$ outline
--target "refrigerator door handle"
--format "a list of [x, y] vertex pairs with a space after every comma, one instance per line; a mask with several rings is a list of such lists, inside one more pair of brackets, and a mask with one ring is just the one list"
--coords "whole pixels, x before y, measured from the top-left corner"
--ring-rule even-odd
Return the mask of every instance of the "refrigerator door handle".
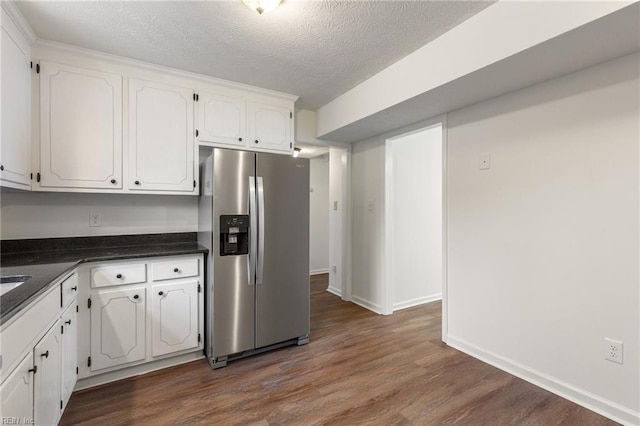
[[264, 192], [263, 177], [257, 177], [258, 208], [258, 250], [257, 261], [256, 284], [263, 284], [264, 256], [264, 235], [265, 224], [264, 213], [265, 209], [264, 198]]
[[258, 238], [258, 227], [257, 218], [258, 220], [256, 201], [256, 195], [255, 176], [249, 176], [249, 214], [250, 218], [249, 231], [249, 245], [248, 266], [248, 285], [255, 285], [256, 269], [256, 263], [258, 248], [257, 240]]

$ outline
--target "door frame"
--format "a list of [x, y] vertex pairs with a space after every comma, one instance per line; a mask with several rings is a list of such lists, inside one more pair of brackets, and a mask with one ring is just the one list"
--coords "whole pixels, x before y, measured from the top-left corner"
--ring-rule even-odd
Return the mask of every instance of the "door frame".
[[399, 131], [387, 134], [385, 138], [384, 192], [383, 233], [383, 275], [382, 301], [381, 306], [383, 315], [389, 315], [393, 313], [393, 282], [394, 260], [393, 250], [391, 246], [394, 236], [393, 224], [394, 220], [393, 208], [394, 204], [393, 181], [393, 141], [406, 136], [438, 126], [442, 128], [442, 336], [444, 342], [448, 328], [448, 255], [448, 188], [447, 149], [447, 115], [445, 114], [403, 128]]
[[[342, 231], [340, 234], [339, 245], [341, 254], [339, 264], [337, 267], [341, 283], [340, 288], [327, 290], [347, 301], [351, 301], [352, 295], [351, 270], [351, 253], [352, 245], [351, 228], [352, 224], [351, 195], [351, 162], [352, 148], [351, 144], [317, 140], [312, 141], [303, 139], [298, 141], [295, 145], [302, 144], [302, 145], [319, 146], [328, 148], [341, 150], [341, 195], [340, 200], [333, 200], [338, 201], [338, 205], [343, 207], [337, 210], [341, 212], [340, 219]], [[332, 239], [337, 232], [331, 227], [331, 221], [329, 232], [330, 238], [329, 247], [332, 248]], [[332, 266], [330, 261], [329, 268], [329, 274], [332, 274]]]

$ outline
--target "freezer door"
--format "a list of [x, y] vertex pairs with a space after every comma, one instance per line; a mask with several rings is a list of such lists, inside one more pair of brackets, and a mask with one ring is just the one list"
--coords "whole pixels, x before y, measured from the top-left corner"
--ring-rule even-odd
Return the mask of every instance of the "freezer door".
[[259, 219], [258, 226], [258, 260], [256, 270], [256, 346], [261, 347], [308, 335], [310, 322], [309, 297], [309, 160], [281, 155], [267, 154], [257, 154], [257, 186]]
[[[255, 176], [255, 153], [221, 149], [213, 149], [213, 214], [212, 223], [213, 227], [212, 240], [213, 250], [209, 257], [213, 260], [211, 300], [208, 306], [212, 307], [209, 316], [209, 327], [212, 327], [213, 353], [211, 357], [219, 357], [253, 349], [255, 345], [255, 289], [254, 280], [249, 271], [252, 245], [250, 241], [249, 255], [233, 255], [221, 256], [220, 225], [220, 215], [255, 215], [256, 211], [250, 212], [250, 197], [251, 177]], [[249, 229], [252, 234], [256, 229]]]

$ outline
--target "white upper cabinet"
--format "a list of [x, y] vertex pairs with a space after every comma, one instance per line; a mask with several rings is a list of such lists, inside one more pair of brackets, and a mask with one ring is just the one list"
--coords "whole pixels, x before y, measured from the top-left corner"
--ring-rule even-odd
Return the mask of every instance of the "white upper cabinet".
[[234, 146], [244, 146], [246, 142], [246, 103], [243, 99], [202, 92], [198, 94], [197, 111], [197, 140], [201, 143], [205, 143], [220, 144]]
[[41, 61], [40, 86], [40, 159], [41, 187], [84, 188], [104, 188], [113, 189], [122, 187], [122, 77], [119, 75], [49, 62]]
[[2, 89], [1, 114], [0, 185], [22, 189], [30, 189], [31, 157], [31, 54], [29, 45], [3, 9], [1, 9], [2, 17], [1, 46], [1, 85]]
[[[243, 150], [289, 154], [293, 151], [294, 123], [292, 118], [295, 96], [174, 70], [169, 70], [140, 62], [109, 57], [98, 52], [77, 51], [73, 48], [35, 45], [31, 52], [12, 42], [3, 28], [2, 49], [2, 139], [0, 185], [40, 191], [192, 195], [198, 195], [198, 144]], [[28, 71], [31, 60], [40, 72]], [[37, 85], [30, 85], [33, 78], [37, 79]], [[30, 98], [31, 87], [35, 92]]]
[[292, 130], [293, 124], [292, 109], [259, 103], [248, 103], [248, 131], [249, 145], [252, 149], [257, 151], [280, 152], [290, 153], [293, 149]]
[[153, 190], [194, 192], [196, 187], [194, 179], [194, 167], [193, 90], [134, 79], [129, 79], [129, 190]]

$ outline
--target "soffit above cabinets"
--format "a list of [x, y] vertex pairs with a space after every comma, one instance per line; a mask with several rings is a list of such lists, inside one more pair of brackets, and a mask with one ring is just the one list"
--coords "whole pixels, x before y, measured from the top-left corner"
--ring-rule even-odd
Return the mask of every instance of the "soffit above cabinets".
[[273, 90], [299, 95], [298, 108], [316, 109], [381, 70], [434, 39], [491, 5], [492, 1], [308, 1], [286, 0], [276, 11], [260, 16], [239, 1], [151, 2], [135, 1], [131, 2], [109, 1], [81, 2], [52, 1], [16, 2], [18, 7], [39, 38], [45, 39]]

